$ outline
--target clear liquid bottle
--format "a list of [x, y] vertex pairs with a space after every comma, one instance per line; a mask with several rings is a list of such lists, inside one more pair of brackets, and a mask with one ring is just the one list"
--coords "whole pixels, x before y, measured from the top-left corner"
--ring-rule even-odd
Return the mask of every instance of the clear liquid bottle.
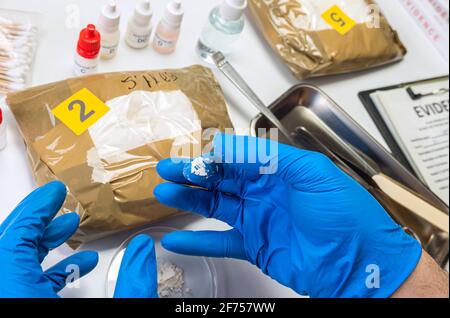
[[219, 51], [226, 55], [231, 52], [233, 44], [237, 41], [244, 28], [245, 20], [243, 13], [247, 5], [247, 0], [223, 0], [222, 4], [214, 8], [210, 13], [208, 21], [203, 29], [197, 45], [197, 51], [202, 59], [209, 63], [213, 63], [212, 56], [215, 52]]

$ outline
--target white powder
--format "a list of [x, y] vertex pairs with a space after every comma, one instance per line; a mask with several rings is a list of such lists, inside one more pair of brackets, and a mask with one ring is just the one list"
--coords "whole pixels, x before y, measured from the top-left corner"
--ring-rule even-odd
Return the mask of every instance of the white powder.
[[[201, 126], [196, 112], [189, 98], [180, 90], [174, 91], [160, 91], [154, 92], [136, 91], [128, 95], [121, 96], [106, 102], [110, 109], [97, 123], [89, 128], [90, 135], [95, 147], [89, 151], [87, 161], [89, 166], [93, 168], [92, 182], [107, 183], [128, 172], [154, 164], [155, 159], [130, 155], [127, 151], [162, 140], [173, 139], [176, 145], [179, 138], [184, 138], [194, 132], [201, 130]], [[117, 163], [124, 163], [128, 165], [113, 165]]]
[[211, 159], [202, 157], [197, 157], [199, 158], [194, 159], [191, 164], [191, 173], [197, 176], [203, 177], [207, 177], [208, 176], [208, 172], [206, 168], [206, 164], [210, 164], [214, 162]]
[[183, 297], [184, 293], [184, 273], [183, 269], [172, 263], [164, 261], [158, 263], [158, 293], [160, 297], [165, 298]]
[[101, 159], [108, 159], [115, 155], [121, 154], [125, 152], [156, 141], [174, 138], [178, 136], [184, 136], [201, 129], [197, 114], [189, 98], [180, 90], [174, 91], [160, 91], [154, 92], [136, 91], [128, 95], [121, 96], [105, 103], [111, 108], [99, 121], [89, 128], [89, 133]]

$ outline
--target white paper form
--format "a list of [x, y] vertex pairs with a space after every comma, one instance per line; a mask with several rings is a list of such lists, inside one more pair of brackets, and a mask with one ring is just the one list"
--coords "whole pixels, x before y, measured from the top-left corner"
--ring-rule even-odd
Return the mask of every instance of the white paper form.
[[404, 87], [386, 91], [377, 91], [371, 95], [380, 113], [397, 142], [415, 171], [429, 188], [448, 205], [449, 201], [449, 164], [450, 160], [449, 151], [449, 95], [448, 90], [449, 80], [433, 82], [412, 87], [415, 93], [425, 94], [446, 88], [448, 92], [413, 100]]

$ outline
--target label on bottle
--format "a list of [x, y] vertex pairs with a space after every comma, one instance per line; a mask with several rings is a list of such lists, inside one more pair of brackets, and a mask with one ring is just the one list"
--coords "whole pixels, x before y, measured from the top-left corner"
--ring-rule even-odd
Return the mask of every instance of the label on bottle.
[[101, 56], [104, 58], [110, 58], [115, 56], [117, 52], [118, 47], [118, 43], [114, 45], [102, 45], [101, 50]]
[[147, 46], [150, 38], [151, 32], [151, 30], [147, 31], [149, 32], [139, 34], [132, 31], [129, 31], [127, 35], [127, 40], [129, 44], [135, 47], [140, 48]]
[[155, 45], [160, 47], [167, 48], [171, 48], [175, 46], [176, 45], [176, 41], [162, 38], [157, 32], [154, 37], [154, 41]]
[[96, 73], [97, 72], [98, 62], [98, 58], [90, 59], [86, 59], [78, 55], [76, 55], [74, 63], [74, 67], [73, 71], [76, 76], [80, 76], [90, 74]]

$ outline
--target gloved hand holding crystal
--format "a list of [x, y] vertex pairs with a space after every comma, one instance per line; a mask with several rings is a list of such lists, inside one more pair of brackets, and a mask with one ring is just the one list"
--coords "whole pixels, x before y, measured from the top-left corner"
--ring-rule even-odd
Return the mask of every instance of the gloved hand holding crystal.
[[[185, 169], [191, 169], [192, 163], [168, 159], [159, 163], [157, 170], [162, 177], [170, 182], [158, 186], [155, 190], [155, 195], [160, 202], [175, 208], [195, 212], [209, 218], [215, 218], [233, 226], [232, 230], [222, 232], [206, 231], [193, 232], [187, 231], [175, 232], [163, 238], [162, 243], [165, 248], [177, 253], [201, 256], [237, 258], [250, 261], [265, 273], [284, 285], [290, 287], [299, 293], [313, 297], [389, 297], [400, 287], [414, 270], [420, 259], [422, 252], [420, 244], [395, 223], [378, 202], [359, 184], [339, 169], [326, 156], [265, 140], [241, 136], [219, 135], [215, 137], [212, 157], [220, 167], [214, 170], [214, 180], [208, 180], [208, 174], [191, 179]], [[262, 147], [277, 150], [262, 161], [255, 160]]]

